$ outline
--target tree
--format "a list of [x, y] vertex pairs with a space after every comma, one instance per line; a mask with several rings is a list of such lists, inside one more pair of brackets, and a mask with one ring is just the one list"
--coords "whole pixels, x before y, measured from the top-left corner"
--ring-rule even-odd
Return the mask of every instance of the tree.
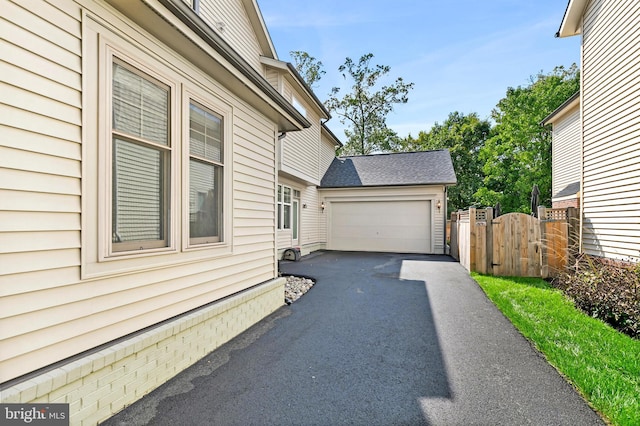
[[483, 164], [479, 159], [478, 155], [490, 133], [491, 123], [487, 120], [481, 120], [475, 112], [467, 115], [457, 112], [452, 112], [442, 124], [436, 122], [429, 132], [420, 132], [416, 140], [409, 136], [402, 142], [401, 150], [406, 151], [418, 151], [438, 149], [449, 149], [458, 182], [456, 186], [450, 187], [448, 191], [448, 213], [460, 209], [464, 209], [475, 203], [475, 194], [483, 184], [484, 175], [482, 170]]
[[491, 135], [480, 152], [480, 158], [484, 163], [483, 170], [485, 175], [484, 186], [477, 191], [476, 196], [483, 205], [494, 205], [499, 201], [504, 212], [531, 212], [530, 196], [534, 183], [540, 188], [540, 205], [549, 205], [551, 200], [551, 130], [549, 126], [543, 127], [539, 123], [579, 89], [580, 85], [579, 71], [575, 63], [567, 69], [558, 66], [549, 74], [540, 73], [530, 79], [530, 83], [527, 87], [508, 88], [505, 97], [501, 99], [491, 114], [496, 124]]
[[296, 70], [311, 89], [316, 87], [317, 83], [322, 77], [326, 73], [323, 69], [323, 63], [307, 53], [303, 51], [291, 51], [290, 55], [294, 63], [294, 66]]
[[390, 72], [390, 67], [380, 65], [370, 66], [373, 54], [369, 53], [361, 57], [357, 63], [350, 58], [346, 58], [345, 63], [338, 68], [344, 79], [350, 78], [353, 82], [350, 92], [345, 94], [340, 98], [340, 88], [334, 87], [326, 104], [329, 111], [336, 114], [342, 123], [349, 127], [345, 131], [347, 140], [342, 150], [343, 154], [367, 154], [377, 151], [390, 151], [400, 139], [394, 131], [387, 127], [386, 120], [387, 115], [392, 112], [396, 104], [408, 102], [408, 93], [413, 87], [413, 83], [405, 83], [401, 77], [397, 78], [391, 85], [381, 85], [379, 81]]

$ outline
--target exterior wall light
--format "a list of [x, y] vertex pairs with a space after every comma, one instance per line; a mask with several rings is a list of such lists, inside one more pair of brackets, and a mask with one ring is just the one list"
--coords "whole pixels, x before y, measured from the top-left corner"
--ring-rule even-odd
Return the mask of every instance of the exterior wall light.
[[439, 212], [441, 209], [441, 200], [438, 199], [436, 203], [436, 206]]
[[323, 200], [321, 203], [321, 206], [320, 206], [323, 213], [324, 213], [325, 207], [325, 203]]

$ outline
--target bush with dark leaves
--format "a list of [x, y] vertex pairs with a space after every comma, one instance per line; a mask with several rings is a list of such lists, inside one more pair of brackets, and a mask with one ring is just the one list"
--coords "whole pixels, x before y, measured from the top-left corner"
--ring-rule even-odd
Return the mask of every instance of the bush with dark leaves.
[[560, 289], [573, 300], [576, 306], [590, 315], [606, 322], [618, 330], [635, 338], [640, 338], [640, 264], [630, 264], [614, 263], [604, 259], [582, 255], [577, 258], [575, 266], [570, 272], [560, 275], [553, 280], [552, 285]]

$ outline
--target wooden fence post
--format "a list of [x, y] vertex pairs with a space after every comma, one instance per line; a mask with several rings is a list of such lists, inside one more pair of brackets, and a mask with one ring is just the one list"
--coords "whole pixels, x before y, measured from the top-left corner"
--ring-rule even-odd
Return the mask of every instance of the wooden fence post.
[[493, 275], [493, 216], [494, 212], [492, 207], [488, 207], [486, 210], [486, 248], [485, 246], [486, 254], [485, 253], [486, 260], [486, 274]]
[[476, 257], [476, 248], [477, 244], [476, 227], [476, 208], [469, 208], [469, 232], [470, 236], [469, 247], [469, 268], [471, 272], [477, 272]]
[[538, 210], [537, 211], [540, 222], [540, 240], [539, 245], [540, 267], [540, 272], [543, 279], [548, 277], [549, 275], [548, 255], [547, 248], [545, 245], [545, 241], [547, 240], [546, 223], [546, 207], [542, 206], [538, 206]]

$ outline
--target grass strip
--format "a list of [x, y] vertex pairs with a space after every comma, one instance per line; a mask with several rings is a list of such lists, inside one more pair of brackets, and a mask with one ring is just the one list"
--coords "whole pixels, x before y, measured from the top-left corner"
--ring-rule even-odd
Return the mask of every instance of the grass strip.
[[640, 341], [618, 332], [601, 321], [590, 317], [574, 307], [573, 303], [560, 291], [551, 287], [544, 280], [533, 278], [493, 277], [472, 273], [473, 277], [492, 301], [515, 326], [547, 359], [557, 369], [572, 383], [592, 406], [613, 424], [623, 426], [640, 425]]

